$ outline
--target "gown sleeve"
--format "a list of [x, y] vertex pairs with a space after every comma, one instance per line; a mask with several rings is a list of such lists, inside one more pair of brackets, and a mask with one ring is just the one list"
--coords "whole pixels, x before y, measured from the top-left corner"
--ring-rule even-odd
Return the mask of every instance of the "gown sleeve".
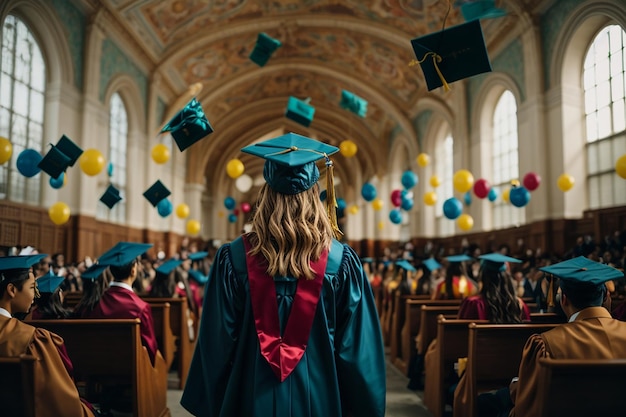
[[366, 416], [383, 416], [385, 412], [385, 397], [386, 393], [384, 352], [379, 320], [371, 288], [358, 256], [350, 247], [344, 245], [344, 258], [338, 273], [340, 282], [345, 284], [338, 296], [337, 321], [335, 347], [338, 378], [342, 401], [343, 415]]
[[518, 381], [511, 384], [511, 399], [514, 405], [509, 417], [536, 416], [540, 415], [538, 407], [541, 403], [537, 390], [541, 376], [538, 361], [539, 358], [548, 356], [546, 346], [543, 338], [538, 333], [530, 337], [526, 343], [523, 351], [518, 374]]

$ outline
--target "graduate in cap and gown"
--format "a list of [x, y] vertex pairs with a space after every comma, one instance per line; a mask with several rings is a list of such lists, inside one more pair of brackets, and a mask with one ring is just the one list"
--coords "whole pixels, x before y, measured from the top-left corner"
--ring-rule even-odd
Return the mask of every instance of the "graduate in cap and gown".
[[445, 258], [448, 263], [445, 279], [438, 284], [432, 295], [433, 299], [463, 299], [469, 296], [474, 295], [478, 292], [478, 287], [476, 283], [469, 278], [464, 262], [474, 260], [469, 255], [459, 255], [449, 256]]
[[[34, 390], [32, 396], [35, 400], [35, 414], [39, 417], [94, 417], [93, 408], [87, 403], [82, 401], [71, 376], [72, 366], [61, 337], [44, 329], [33, 327], [14, 318], [15, 313], [27, 313], [38, 293], [34, 275], [31, 267], [47, 255], [42, 255], [0, 257], [0, 357], [17, 357], [23, 354], [36, 356]], [[7, 412], [6, 404], [1, 406]]]
[[[261, 188], [250, 232], [221, 247], [216, 254], [209, 274], [198, 340], [181, 403], [193, 415], [211, 417], [297, 417], [384, 416], [386, 387], [384, 353], [378, 317], [370, 285], [357, 254], [348, 246], [334, 239], [338, 229], [331, 219], [336, 212], [330, 155], [339, 149], [296, 134], [290, 133], [241, 150], [265, 158], [264, 177], [267, 183]], [[323, 158], [327, 165], [327, 199], [332, 205], [325, 208], [319, 197], [318, 181], [320, 174], [315, 162]]]

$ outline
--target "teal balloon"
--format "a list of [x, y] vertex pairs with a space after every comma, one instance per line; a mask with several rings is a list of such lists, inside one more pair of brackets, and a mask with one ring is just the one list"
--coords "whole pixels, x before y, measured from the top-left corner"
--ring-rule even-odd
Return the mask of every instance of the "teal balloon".
[[509, 199], [511, 203], [515, 206], [519, 208], [526, 206], [530, 200], [531, 196], [530, 192], [524, 187], [515, 187], [510, 190]]
[[392, 223], [395, 224], [400, 224], [402, 221], [402, 214], [400, 210], [398, 209], [392, 209], [389, 214], [389, 218]]
[[404, 198], [403, 196], [401, 204], [401, 208], [406, 211], [410, 211], [413, 208], [414, 204], [414, 200], [410, 198]]
[[108, 177], [112, 177], [113, 175], [114, 166], [113, 166], [112, 162], [109, 162], [107, 166], [107, 173]]
[[467, 206], [470, 206], [472, 202], [471, 192], [469, 191], [465, 193], [464, 197], [464, 201]]
[[415, 186], [418, 182], [418, 175], [413, 172], [409, 170], [408, 170], [403, 173], [401, 178], [401, 182], [405, 189], [409, 189]]
[[345, 210], [347, 206], [347, 205], [346, 201], [342, 198], [338, 198], [337, 201], [337, 208], [340, 210]]
[[50, 177], [49, 182], [50, 186], [55, 189], [59, 189], [63, 186], [64, 182], [65, 173], [63, 172], [58, 176], [60, 177], [56, 178]]
[[230, 213], [232, 214], [229, 214], [228, 219], [230, 223], [235, 223], [237, 220], [237, 215], [233, 214], [235, 213]]
[[324, 191], [320, 192], [320, 199], [321, 201], [325, 201], [327, 197], [327, 190], [322, 190]]
[[364, 183], [362, 187], [361, 194], [364, 200], [369, 202], [373, 201], [376, 197], [377, 195], [377, 191], [375, 187], [375, 186], [370, 183]]
[[160, 216], [165, 218], [166, 217], [167, 217], [172, 213], [173, 209], [173, 205], [170, 200], [166, 198], [166, 199], [161, 200], [157, 205], [157, 210]]
[[489, 191], [488, 196], [489, 201], [494, 202], [498, 197], [498, 192], [495, 188], [491, 188]]
[[462, 205], [460, 201], [456, 198], [453, 197], [446, 200], [443, 205], [443, 212], [446, 218], [453, 220], [459, 217], [462, 212]]
[[229, 196], [224, 199], [224, 205], [226, 209], [231, 210], [235, 208], [236, 203], [235, 199]]
[[24, 176], [28, 178], [32, 177], [38, 174], [42, 170], [37, 166], [43, 158], [40, 153], [32, 149], [24, 149], [19, 155], [16, 161], [16, 166], [18, 171]]

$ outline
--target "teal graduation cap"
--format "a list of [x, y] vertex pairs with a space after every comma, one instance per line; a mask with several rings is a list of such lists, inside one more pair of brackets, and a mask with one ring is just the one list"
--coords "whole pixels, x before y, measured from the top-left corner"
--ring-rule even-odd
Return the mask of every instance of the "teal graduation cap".
[[309, 127], [313, 120], [315, 112], [315, 108], [310, 104], [310, 99], [301, 100], [295, 97], [290, 96], [288, 100], [285, 116], [290, 119], [306, 127]]
[[459, 255], [455, 255], [449, 256], [445, 258], [448, 262], [453, 263], [465, 262], [466, 261], [474, 260], [474, 258], [469, 256], [465, 254], [461, 254]]
[[363, 118], [366, 116], [368, 103], [366, 100], [347, 90], [342, 90], [341, 99], [339, 104], [341, 108], [346, 109], [354, 113]]
[[433, 271], [441, 268], [441, 264], [438, 262], [433, 258], [429, 258], [425, 260], [424, 259], [423, 263], [429, 271]]
[[498, 253], [491, 253], [489, 254], [480, 255], [479, 258], [482, 262], [482, 268], [487, 270], [500, 271], [504, 271], [506, 268], [505, 263], [521, 263], [522, 261], [516, 258], [511, 257]]
[[541, 271], [558, 277], [570, 284], [582, 286], [598, 286], [610, 280], [617, 279], [623, 277], [624, 273], [610, 266], [593, 261], [583, 256], [579, 256], [568, 260], [544, 267], [539, 268]]
[[171, 193], [169, 189], [159, 180], [158, 180], [142, 194], [150, 202], [152, 206], [156, 207], [159, 203], [159, 202], [168, 197]]
[[404, 270], [414, 272], [416, 271], [415, 267], [409, 262], [407, 260], [401, 259], [403, 260], [396, 261], [396, 266]]
[[476, 0], [472, 1], [466, 1], [461, 4], [461, 12], [465, 20], [468, 21], [479, 19], [497, 18], [506, 16], [506, 11], [495, 6], [495, 0]]
[[168, 260], [163, 263], [158, 267], [155, 270], [156, 272], [164, 275], [168, 275], [176, 268], [183, 263], [183, 261], [179, 259], [173, 258]]
[[81, 278], [86, 279], [94, 280], [98, 278], [108, 267], [108, 265], [104, 265], [97, 263], [99, 264], [94, 264], [92, 265], [88, 268], [81, 274]]
[[188, 255], [188, 258], [193, 261], [198, 261], [204, 259], [208, 254], [208, 252], [206, 251], [200, 251], [196, 252], [193, 252]]
[[83, 150], [79, 147], [70, 139], [66, 135], [62, 135], [56, 145], [51, 145], [50, 149], [38, 164], [38, 167], [53, 178], [58, 178], [62, 173], [66, 171], [68, 167], [73, 166], [83, 152]]
[[190, 269], [188, 272], [190, 277], [200, 284], [206, 284], [208, 281], [208, 276], [203, 274], [199, 271], [194, 269]]
[[410, 40], [418, 62], [424, 74], [427, 86], [429, 91], [443, 86], [445, 91], [449, 90], [448, 84], [463, 79], [479, 74], [492, 71], [481, 27], [480, 21], [477, 19], [420, 37]]
[[47, 256], [46, 254], [35, 254], [37, 255], [15, 256], [0, 257], [0, 283], [6, 280], [11, 281], [19, 276], [23, 271], [27, 271], [34, 265]]
[[117, 203], [123, 199], [120, 195], [119, 190], [111, 184], [110, 184], [102, 195], [99, 200], [103, 203], [111, 210]]
[[40, 293], [53, 293], [60, 285], [66, 278], [47, 274], [36, 279], [36, 284], [38, 289]]
[[170, 132], [181, 152], [213, 132], [213, 128], [206, 117], [201, 105], [195, 97], [181, 110], [162, 128], [161, 133]]
[[130, 242], [119, 242], [98, 258], [98, 265], [107, 266], [122, 267], [131, 263], [139, 256], [143, 254], [154, 245], [150, 244], [138, 243]]
[[271, 37], [265, 33], [262, 32], [258, 34], [256, 44], [251, 53], [249, 57], [253, 62], [262, 67], [267, 63], [269, 59], [276, 50], [282, 46], [282, 43], [278, 40]]

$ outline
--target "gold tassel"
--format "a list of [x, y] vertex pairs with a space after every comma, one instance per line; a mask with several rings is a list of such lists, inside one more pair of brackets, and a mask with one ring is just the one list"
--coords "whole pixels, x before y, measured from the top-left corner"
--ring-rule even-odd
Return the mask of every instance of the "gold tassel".
[[549, 285], [547, 297], [547, 308], [551, 308], [555, 307], [554, 292], [553, 286], [554, 282], [553, 276], [549, 283]]
[[326, 155], [326, 164], [327, 170], [326, 174], [327, 176], [326, 181], [327, 191], [326, 208], [327, 212], [335, 238], [339, 240], [343, 234], [339, 228], [337, 220], [337, 215], [336, 210], [338, 206], [336, 199], [335, 191], [334, 186], [334, 168], [332, 160]]

